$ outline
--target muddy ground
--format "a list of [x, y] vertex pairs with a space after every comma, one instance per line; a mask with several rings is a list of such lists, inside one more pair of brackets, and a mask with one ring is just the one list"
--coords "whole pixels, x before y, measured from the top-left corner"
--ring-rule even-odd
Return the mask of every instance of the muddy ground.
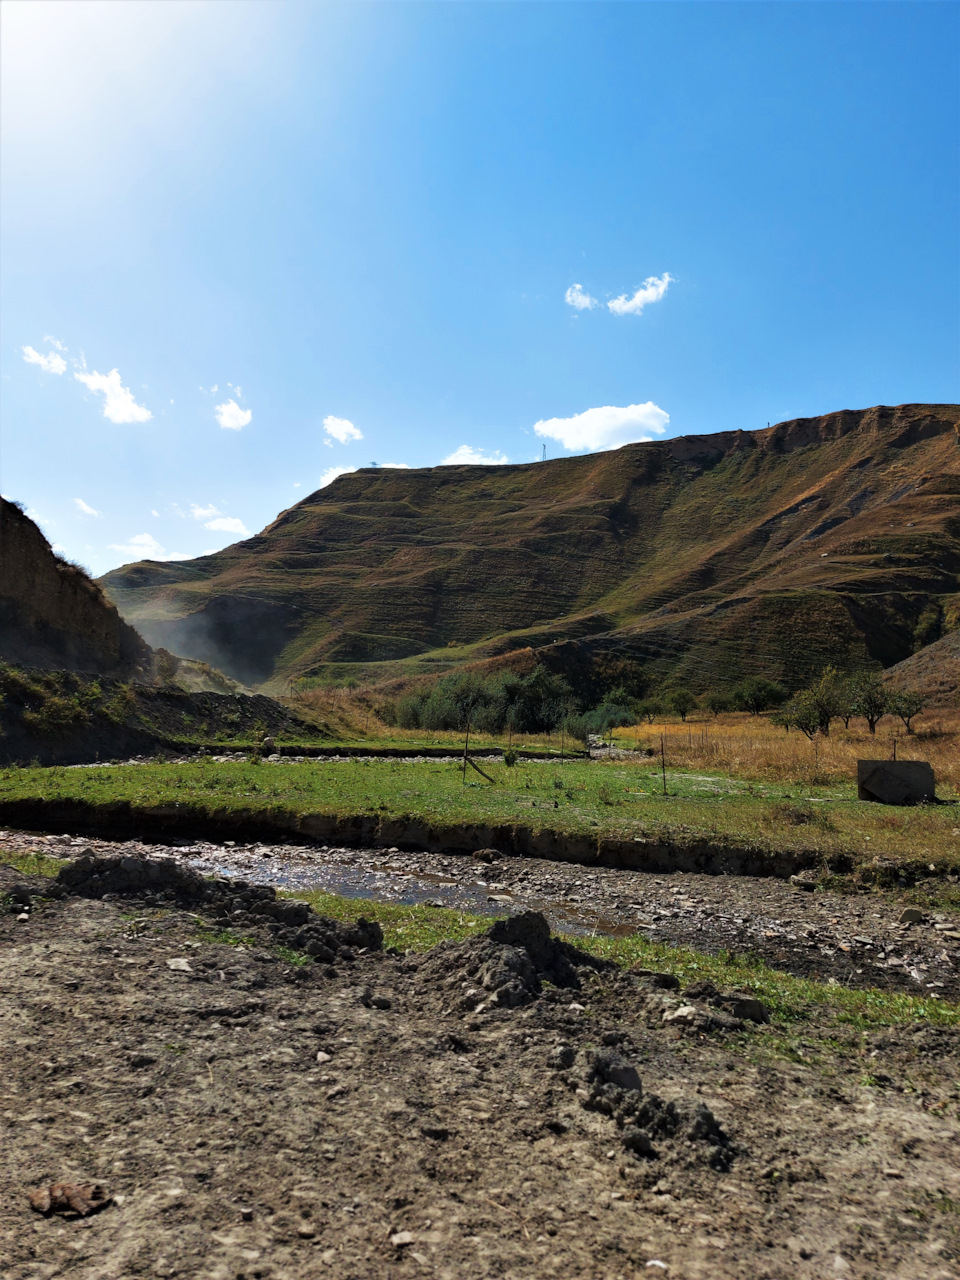
[[[0, 920], [0, 1143], [5, 1158], [0, 1200], [0, 1275], [6, 1280], [148, 1276], [233, 1280], [424, 1277], [684, 1277], [690, 1280], [856, 1277], [945, 1280], [960, 1273], [960, 1031], [920, 1025], [864, 1034], [813, 1011], [804, 1035], [834, 1049], [815, 1066], [777, 1057], [781, 1028], [748, 1020], [763, 1014], [704, 989], [679, 992], [654, 976], [601, 967], [547, 937], [535, 916], [495, 923], [497, 933], [415, 956], [384, 952], [369, 929], [350, 936], [272, 898], [269, 890], [209, 884], [176, 863], [74, 862], [62, 897], [22, 905], [51, 885], [0, 866], [0, 888], [19, 901]], [[62, 1180], [99, 1182], [114, 1201], [88, 1218], [42, 1217], [30, 1207], [29, 1190]], [[243, 947], [221, 941], [225, 921], [252, 941]], [[301, 964], [292, 944], [312, 946], [316, 958]]]
[[201, 870], [295, 890], [324, 889], [346, 896], [407, 903], [422, 902], [494, 915], [530, 908], [544, 912], [555, 928], [575, 932], [640, 932], [649, 938], [709, 951], [752, 952], [774, 966], [806, 977], [960, 1000], [960, 914], [950, 910], [922, 910], [920, 921], [900, 921], [906, 906], [903, 893], [814, 891], [815, 875], [800, 875], [796, 884], [769, 877], [654, 874], [484, 853], [485, 861], [456, 854], [407, 853], [394, 849], [348, 849], [308, 844], [162, 843], [118, 842], [80, 837], [0, 831], [0, 847], [19, 852], [38, 850], [57, 856], [74, 856], [87, 847], [99, 853], [155, 854], [180, 859]]

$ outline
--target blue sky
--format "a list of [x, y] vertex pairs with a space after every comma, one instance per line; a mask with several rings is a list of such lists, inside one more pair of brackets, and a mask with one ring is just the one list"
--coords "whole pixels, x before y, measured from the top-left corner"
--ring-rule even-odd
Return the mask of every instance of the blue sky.
[[132, 559], [200, 555], [258, 529], [342, 468], [478, 458], [524, 462], [647, 439], [738, 428], [869, 404], [958, 400], [958, 6], [952, 3], [296, 3], [8, 1], [3, 4], [2, 492], [25, 502], [55, 544], [98, 573]]

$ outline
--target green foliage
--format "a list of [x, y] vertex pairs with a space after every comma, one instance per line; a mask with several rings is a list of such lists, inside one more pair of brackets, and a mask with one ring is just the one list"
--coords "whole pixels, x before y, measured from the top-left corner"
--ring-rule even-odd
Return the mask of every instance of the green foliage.
[[709, 693], [702, 699], [702, 705], [716, 717], [722, 713], [731, 711], [733, 708], [733, 699], [731, 695], [726, 693], [717, 691]]
[[888, 695], [888, 707], [891, 713], [899, 717], [903, 722], [908, 733], [912, 733], [911, 720], [922, 711], [926, 701], [920, 692], [912, 690], [901, 690]]
[[638, 719], [644, 719], [650, 724], [662, 717], [664, 710], [662, 702], [656, 699], [646, 699], [641, 701], [636, 705], [635, 710]]
[[866, 719], [871, 734], [875, 734], [877, 722], [890, 710], [890, 700], [879, 673], [861, 673], [850, 680], [850, 703], [853, 713]]
[[519, 733], [549, 732], [558, 727], [572, 702], [572, 694], [565, 680], [538, 665], [529, 674], [520, 677], [512, 673], [490, 676], [468, 671], [455, 672], [441, 678], [428, 690], [407, 695], [398, 701], [395, 713], [396, 724], [402, 728], [440, 731], [465, 730], [468, 724], [479, 732], [500, 732], [508, 728]]
[[833, 667], [826, 667], [816, 683], [794, 695], [773, 718], [774, 722], [788, 728], [795, 727], [811, 739], [818, 733], [828, 737], [831, 721], [836, 718], [850, 715], [851, 697], [850, 682]]
[[780, 683], [759, 677], [750, 677], [736, 686], [731, 695], [734, 706], [739, 710], [748, 711], [752, 716], [779, 706], [787, 699], [788, 692]]
[[688, 689], [680, 688], [669, 693], [667, 697], [668, 706], [685, 722], [687, 715], [699, 705], [696, 698]]

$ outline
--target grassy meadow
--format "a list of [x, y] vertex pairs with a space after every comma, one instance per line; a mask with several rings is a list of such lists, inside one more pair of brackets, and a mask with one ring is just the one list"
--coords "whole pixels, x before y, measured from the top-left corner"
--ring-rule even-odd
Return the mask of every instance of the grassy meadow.
[[[71, 799], [97, 805], [121, 801], [139, 808], [175, 803], [203, 814], [236, 811], [416, 819], [435, 825], [474, 823], [515, 826], [614, 839], [667, 839], [683, 844], [704, 838], [734, 845], [812, 851], [826, 859], [842, 853], [862, 865], [880, 857], [946, 874], [960, 869], [960, 811], [954, 803], [898, 809], [857, 801], [852, 773], [858, 744], [831, 737], [828, 756], [808, 769], [811, 743], [790, 734], [789, 750], [799, 752], [791, 771], [782, 738], [757, 717], [758, 723], [723, 735], [723, 727], [667, 726], [665, 780], [659, 757], [504, 763], [483, 763], [487, 779], [470, 769], [465, 779], [458, 762], [438, 760], [312, 759], [299, 763], [193, 761], [98, 767], [8, 768], [0, 771], [0, 801]], [[958, 789], [941, 775], [940, 796], [955, 803]], [[620, 731], [618, 740], [632, 739], [632, 730]], [[653, 736], [640, 729], [639, 746]]]

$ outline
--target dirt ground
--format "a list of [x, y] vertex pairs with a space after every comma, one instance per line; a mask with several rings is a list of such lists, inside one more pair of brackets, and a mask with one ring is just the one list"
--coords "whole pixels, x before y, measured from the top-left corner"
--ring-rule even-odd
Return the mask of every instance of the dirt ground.
[[[87, 847], [100, 854], [174, 857], [208, 873], [240, 876], [256, 884], [269, 884], [294, 890], [323, 889], [346, 896], [403, 902], [430, 902], [475, 913], [499, 914], [520, 909], [539, 909], [561, 931], [640, 932], [650, 938], [707, 951], [751, 952], [772, 965], [802, 976], [958, 1000], [960, 996], [960, 911], [924, 909], [916, 922], [901, 921], [909, 897], [901, 890], [853, 893], [813, 889], [816, 876], [799, 876], [806, 888], [771, 877], [656, 874], [516, 857], [498, 857], [486, 862], [456, 854], [328, 847], [314, 844], [214, 843], [207, 841], [147, 844], [80, 837], [0, 831], [0, 849], [71, 857]], [[932, 876], [930, 885], [942, 892], [945, 882]]]
[[[960, 1031], [917, 1025], [867, 1034], [830, 1026], [836, 1052], [819, 1067], [780, 1060], [770, 1051], [778, 1029], [748, 1020], [760, 1012], [704, 989], [677, 992], [656, 976], [606, 968], [549, 937], [540, 918], [522, 915], [494, 924], [493, 933], [416, 956], [383, 952], [371, 930], [351, 933], [272, 899], [270, 890], [206, 884], [188, 870], [129, 858], [74, 865], [62, 897], [28, 906], [30, 892], [51, 887], [0, 866], [0, 892], [13, 893], [14, 908], [0, 917], [0, 1138], [5, 1175], [0, 1192], [0, 1275], [5, 1280], [147, 1276], [239, 1280], [297, 1280], [329, 1274], [343, 1280], [403, 1277], [681, 1277], [696, 1280], [850, 1277], [943, 1280], [960, 1274]], [[30, 1190], [63, 1180], [99, 1183], [114, 1200], [89, 1218], [42, 1217], [29, 1205]], [[224, 922], [252, 942], [228, 946]], [[292, 943], [312, 949], [316, 958], [300, 964]]]

